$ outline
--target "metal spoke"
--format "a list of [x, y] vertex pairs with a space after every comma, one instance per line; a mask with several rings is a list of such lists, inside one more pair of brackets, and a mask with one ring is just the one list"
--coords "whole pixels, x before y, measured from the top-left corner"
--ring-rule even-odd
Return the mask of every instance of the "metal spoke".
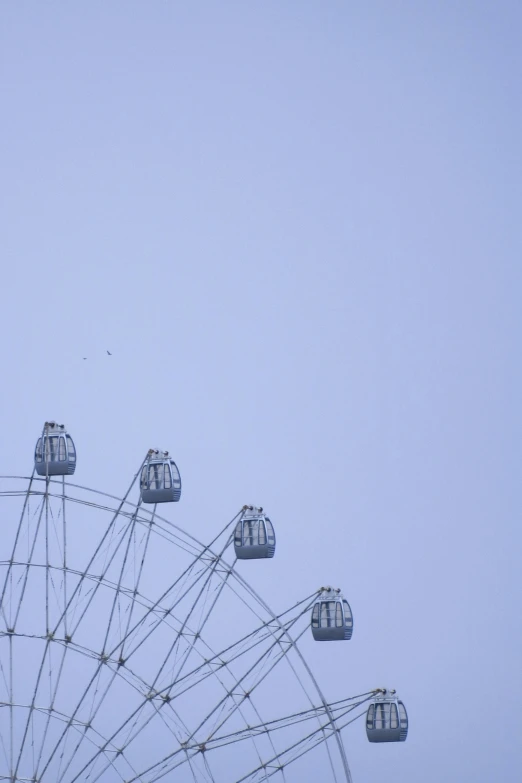
[[5, 614], [4, 602], [5, 594], [8, 582], [12, 576], [12, 566], [15, 556], [22, 528], [26, 510], [29, 501], [34, 475], [34, 469], [31, 478], [30, 476], [28, 489], [24, 492], [24, 501], [18, 524], [9, 565], [6, 574], [0, 598], [0, 604], [6, 625], [6, 629], [10, 627], [10, 623]]

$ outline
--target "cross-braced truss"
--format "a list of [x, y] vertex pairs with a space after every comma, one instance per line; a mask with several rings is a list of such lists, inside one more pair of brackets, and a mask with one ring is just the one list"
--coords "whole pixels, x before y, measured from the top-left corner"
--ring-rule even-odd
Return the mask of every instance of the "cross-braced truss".
[[[340, 731], [362, 714], [374, 691], [327, 704], [296, 643], [309, 629], [310, 611], [316, 592], [276, 615], [235, 570], [235, 560], [226, 558], [238, 513], [207, 547], [157, 513], [129, 500], [133, 483], [122, 500], [58, 479], [33, 478], [1, 477], [3, 548], [0, 559], [0, 780], [51, 783], [153, 783], [160, 780], [217, 783], [302, 780], [300, 759], [313, 750], [323, 753], [324, 780], [351, 780]], [[14, 541], [6, 552], [6, 531], [14, 532]]]

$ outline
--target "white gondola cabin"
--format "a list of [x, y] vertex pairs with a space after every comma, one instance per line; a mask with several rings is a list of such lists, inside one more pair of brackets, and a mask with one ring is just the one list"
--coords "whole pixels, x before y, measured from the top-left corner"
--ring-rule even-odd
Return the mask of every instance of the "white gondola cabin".
[[313, 605], [311, 619], [312, 637], [317, 641], [351, 640], [353, 628], [353, 615], [347, 600], [343, 598], [339, 590], [328, 587], [322, 590], [320, 595]]
[[275, 551], [275, 534], [273, 526], [268, 516], [262, 513], [264, 509], [248, 506], [243, 509], [243, 513], [235, 528], [234, 535], [234, 545], [236, 557], [240, 559], [252, 559], [273, 558]]
[[72, 438], [66, 431], [64, 425], [60, 425], [53, 421], [45, 422], [42, 433], [36, 444], [34, 457], [36, 473], [41, 476], [47, 476], [70, 475], [74, 474], [76, 466], [76, 450]]
[[181, 480], [179, 470], [167, 451], [162, 451], [151, 449], [147, 455], [147, 459], [142, 469], [140, 484], [142, 502], [151, 504], [167, 502], [176, 502], [180, 500], [181, 492]]
[[367, 737], [370, 742], [394, 742], [405, 741], [408, 733], [408, 717], [404, 704], [395, 695], [395, 690], [388, 691], [384, 689], [370, 704], [367, 712], [366, 725]]

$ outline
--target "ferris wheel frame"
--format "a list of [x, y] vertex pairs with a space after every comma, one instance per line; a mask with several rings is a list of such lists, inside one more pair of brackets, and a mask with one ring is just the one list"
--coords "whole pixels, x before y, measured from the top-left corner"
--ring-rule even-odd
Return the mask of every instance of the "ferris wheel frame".
[[[322, 588], [278, 615], [235, 569], [237, 558], [231, 563], [223, 556], [233, 543], [234, 527], [245, 507], [206, 545], [158, 512], [156, 504], [151, 510], [129, 500], [130, 493], [143, 468], [144, 460], [123, 498], [83, 486], [60, 477], [1, 476], [0, 481], [30, 482], [25, 490], [0, 490], [0, 496], [24, 496], [23, 506], [10, 559], [0, 561], [0, 567], [6, 570], [1, 596], [0, 609], [5, 628], [0, 635], [8, 638], [11, 651], [16, 630], [6, 617], [4, 599], [9, 578], [15, 568], [25, 569], [27, 581], [29, 569], [36, 566], [31, 555], [26, 561], [15, 558], [29, 498], [36, 497], [42, 500], [42, 514], [47, 514], [50, 502], [61, 504], [63, 511], [63, 562], [61, 566], [45, 564], [46, 580], [53, 571], [61, 571], [65, 586], [69, 575], [77, 580], [72, 595], [65, 590], [63, 615], [52, 629], [46, 616], [46, 645], [56, 642], [66, 650], [74, 647], [73, 633], [68, 634], [65, 620], [79, 583], [92, 580], [95, 594], [102, 584], [115, 592], [115, 601], [122, 588], [121, 584], [109, 584], [104, 575], [89, 573], [94, 555], [83, 571], [71, 569], [67, 562], [66, 539], [66, 504], [84, 504], [113, 516], [101, 543], [119, 519], [125, 519], [134, 526], [142, 526], [181, 548], [193, 557], [192, 565], [203, 563], [207, 571], [221, 579], [221, 587], [203, 621], [192, 634], [192, 650], [225, 587], [248, 596], [250, 608], [262, 623], [256, 630], [264, 629], [281, 654], [273, 665], [284, 659], [289, 663], [310, 704], [309, 709], [269, 721], [263, 721], [258, 711], [259, 724], [246, 721], [244, 730], [211, 736], [206, 742], [186, 740], [168, 759], [164, 759], [131, 777], [119, 777], [127, 783], [159, 780], [187, 761], [196, 780], [190, 761], [199, 754], [204, 757], [212, 749], [265, 735], [270, 738], [273, 755], [260, 761], [259, 765], [237, 780], [252, 783], [265, 780], [280, 772], [285, 781], [285, 770], [292, 762], [319, 745], [325, 744], [334, 781], [338, 779], [331, 753], [331, 739], [336, 745], [342, 778], [350, 783], [352, 779], [341, 734], [343, 728], [364, 715], [366, 710], [353, 717], [353, 711], [373, 699], [378, 689], [332, 703], [328, 702], [298, 645], [302, 631], [296, 638], [291, 632], [295, 622], [284, 618], [297, 606], [301, 616], [308, 615]], [[278, 751], [272, 740], [272, 732], [312, 720], [315, 727], [291, 746]], [[153, 601], [136, 590], [132, 601], [140, 602], [147, 613], [158, 618], [158, 623], [168, 623], [173, 613], [162, 603], [164, 595]], [[125, 756], [124, 751], [113, 742], [114, 736], [101, 739], [94, 756], [107, 758], [107, 764], [93, 780], [102, 780], [106, 770], [114, 767], [114, 757]], [[31, 778], [17, 776], [29, 725], [29, 717], [16, 763], [12, 751], [9, 775], [0, 775], [0, 780], [43, 780], [51, 762]], [[110, 657], [115, 652], [103, 650], [99, 658], [98, 669], [105, 664], [115, 666], [114, 679], [126, 671], [126, 663], [122, 654], [118, 660]], [[171, 701], [168, 692], [156, 691], [149, 681], [140, 684], [148, 692], [146, 698], [150, 702], [159, 701], [158, 711]], [[315, 703], [291, 662], [290, 650], [300, 663], [317, 698]], [[88, 769], [88, 764], [73, 777], [61, 780], [79, 781]], [[73, 725], [74, 716], [62, 715], [67, 731]], [[36, 708], [37, 684], [29, 709], [30, 715]], [[218, 672], [206, 660], [204, 664], [219, 681]], [[13, 721], [13, 699], [10, 704], [2, 703], [10, 709]], [[56, 632], [61, 624], [64, 630], [60, 639]], [[223, 651], [212, 654], [221, 661]], [[82, 497], [82, 492], [95, 499], [88, 500]], [[90, 649], [82, 654], [96, 655]], [[209, 780], [215, 780], [209, 767]], [[175, 753], [182, 758], [174, 763]], [[241, 705], [233, 709], [241, 714]], [[187, 617], [182, 626], [189, 627]], [[44, 535], [48, 536], [48, 520]], [[230, 692], [220, 681], [229, 697]], [[219, 664], [226, 669], [230, 664]]]

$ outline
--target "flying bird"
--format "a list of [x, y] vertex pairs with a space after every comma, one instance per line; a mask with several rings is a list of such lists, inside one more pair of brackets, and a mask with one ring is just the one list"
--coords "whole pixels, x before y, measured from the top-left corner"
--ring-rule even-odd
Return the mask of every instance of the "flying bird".
[[112, 356], [112, 353], [111, 352], [107, 350], [107, 354], [110, 356]]
[[87, 358], [88, 357], [83, 357], [83, 360], [86, 360]]

